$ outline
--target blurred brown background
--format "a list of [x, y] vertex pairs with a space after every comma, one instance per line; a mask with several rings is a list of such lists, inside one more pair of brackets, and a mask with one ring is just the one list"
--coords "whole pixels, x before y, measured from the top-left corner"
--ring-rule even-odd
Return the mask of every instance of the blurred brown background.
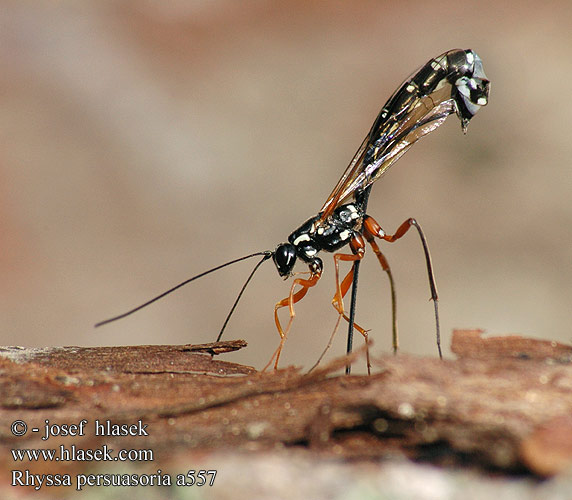
[[[271, 249], [320, 208], [387, 98], [409, 74], [432, 57], [452, 48], [473, 48], [481, 57], [492, 84], [490, 104], [478, 114], [464, 137], [455, 118], [418, 144], [373, 188], [369, 212], [390, 232], [408, 217], [416, 216], [426, 232], [432, 253], [440, 296], [445, 347], [453, 327], [481, 327], [494, 334], [519, 333], [567, 342], [571, 341], [572, 248], [571, 103], [572, 67], [572, 5], [569, 1], [529, 2], [376, 2], [181, 1], [0, 2], [0, 312], [2, 345], [92, 345], [212, 342], [254, 261], [240, 264], [199, 281], [130, 318], [94, 331], [93, 323], [129, 309], [182, 280], [215, 265], [257, 250]], [[419, 238], [412, 234], [394, 245], [383, 245], [397, 279], [401, 345], [405, 352], [435, 354], [433, 317]], [[249, 348], [225, 358], [262, 368], [278, 343], [272, 312], [274, 303], [289, 291], [270, 262], [256, 275], [224, 337], [247, 339]], [[325, 254], [326, 271], [321, 282], [296, 309], [298, 313], [282, 362], [310, 365], [318, 357], [334, 325], [332, 258]], [[376, 352], [390, 350], [390, 303], [386, 279], [369, 251], [360, 282], [358, 322], [370, 328]], [[330, 353], [344, 353], [345, 326]]]

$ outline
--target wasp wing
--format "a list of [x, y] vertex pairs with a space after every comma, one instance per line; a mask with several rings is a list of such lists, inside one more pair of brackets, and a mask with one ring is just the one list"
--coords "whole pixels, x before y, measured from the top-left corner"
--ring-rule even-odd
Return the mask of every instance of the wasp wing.
[[455, 113], [455, 104], [451, 96], [451, 89], [444, 88], [428, 96], [414, 99], [406, 109], [402, 108], [395, 114], [390, 116], [383, 120], [379, 119], [387, 108], [383, 109], [346, 170], [320, 211], [321, 220], [327, 218], [332, 212], [338, 206], [358, 191], [363, 191], [383, 175], [395, 161], [399, 159], [415, 142], [440, 126], [450, 114]]
[[324, 220], [344, 201], [357, 193], [365, 190], [384, 174], [415, 142], [440, 126], [450, 114], [456, 113], [460, 119], [462, 128], [466, 132], [467, 125], [479, 108], [488, 103], [489, 82], [486, 78], [480, 58], [471, 50], [453, 49], [431, 60], [401, 85], [388, 101], [377, 117], [371, 129], [344, 173], [320, 211], [320, 221]]
[[356, 177], [363, 168], [363, 160], [368, 147], [370, 146], [370, 132], [364, 139], [344, 173], [331, 193], [320, 211], [321, 219], [322, 220], [329, 216], [332, 211], [339, 205], [341, 192], [344, 192], [346, 187], [354, 181]]
[[396, 161], [418, 140], [442, 125], [447, 117], [456, 111], [453, 99], [445, 100], [436, 104], [429, 96], [419, 100], [409, 114], [388, 134], [384, 137], [380, 144], [374, 143], [367, 152], [359, 170], [355, 172], [350, 182], [346, 182], [340, 191], [338, 204], [352, 195], [357, 191], [365, 190], [383, 175], [390, 167]]

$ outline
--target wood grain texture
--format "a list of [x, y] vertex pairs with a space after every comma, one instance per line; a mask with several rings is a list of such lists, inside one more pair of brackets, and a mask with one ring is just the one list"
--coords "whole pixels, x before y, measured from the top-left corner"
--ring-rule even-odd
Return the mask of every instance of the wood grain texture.
[[[480, 331], [456, 331], [453, 338], [453, 350], [460, 358], [456, 360], [387, 355], [373, 361], [373, 376], [346, 376], [341, 374], [347, 359], [342, 357], [307, 374], [293, 367], [261, 373], [249, 367], [212, 359], [206, 352], [223, 352], [243, 344], [235, 342], [204, 346], [63, 347], [38, 349], [5, 347], [0, 349], [0, 461], [3, 471], [14, 467], [9, 449], [67, 446], [73, 443], [78, 448], [93, 448], [107, 444], [123, 448], [152, 448], [155, 453], [154, 469], [167, 466], [171, 460], [200, 453], [230, 450], [254, 453], [280, 449], [301, 452], [312, 456], [369, 460], [399, 456], [444, 465], [468, 465], [510, 473], [525, 472], [541, 477], [554, 475], [572, 465], [572, 347], [515, 336], [485, 339]], [[131, 424], [140, 420], [148, 425], [149, 437], [96, 437], [93, 432], [71, 438], [52, 437], [48, 442], [41, 441], [39, 433], [16, 437], [9, 430], [14, 419], [24, 420], [30, 427], [44, 428], [45, 422], [71, 423], [86, 419]], [[79, 461], [57, 464], [57, 470], [88, 471], [94, 464]], [[31, 463], [26, 466], [37, 473], [55, 469], [54, 463]], [[353, 359], [364, 355], [361, 351], [353, 354]]]

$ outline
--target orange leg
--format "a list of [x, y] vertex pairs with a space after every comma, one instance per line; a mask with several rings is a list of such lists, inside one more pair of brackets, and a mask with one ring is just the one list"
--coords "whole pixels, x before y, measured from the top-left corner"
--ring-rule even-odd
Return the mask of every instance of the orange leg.
[[[340, 278], [339, 261], [355, 262], [362, 259], [365, 254], [365, 243], [361, 235], [357, 234], [350, 242], [350, 247], [353, 253], [351, 254], [334, 254], [336, 288], [336, 292], [332, 300], [332, 304], [339, 314], [349, 321], [349, 319], [344, 310], [343, 299], [352, 284], [354, 271], [352, 267], [341, 283]], [[365, 336], [366, 330], [355, 324], [356, 329]]]
[[[352, 250], [353, 254], [334, 254], [335, 273], [336, 285], [336, 292], [332, 300], [332, 304], [339, 314], [339, 318], [335, 328], [325, 349], [314, 367], [319, 363], [324, 355], [331, 345], [339, 324], [339, 320], [343, 317], [346, 321], [350, 321], [344, 310], [343, 299], [347, 293], [353, 281], [354, 270], [353, 266], [343, 280], [340, 281], [339, 261], [355, 262], [362, 259], [365, 254], [365, 243], [361, 235], [357, 234], [350, 242], [350, 247]], [[354, 323], [354, 328], [360, 332], [363, 336], [367, 347], [368, 345], [368, 331]], [[369, 353], [369, 347], [366, 352], [368, 374], [370, 374], [371, 368]]]
[[[354, 275], [354, 267], [352, 267], [342, 282], [339, 286], [341, 294], [342, 299], [344, 298], [352, 284]], [[367, 336], [368, 331], [354, 322], [354, 328], [359, 331], [362, 335]], [[332, 300], [332, 304], [336, 309], [339, 313], [340, 311], [338, 305], [337, 292]], [[342, 309], [341, 314], [344, 319], [349, 322], [349, 318], [345, 312], [342, 301]]]
[[389, 242], [395, 242], [407, 233], [412, 226], [416, 228], [422, 243], [425, 256], [431, 294], [431, 299], [434, 303], [436, 330], [436, 338], [439, 355], [441, 359], [442, 357], [440, 342], [440, 329], [438, 309], [438, 296], [433, 272], [431, 259], [428, 247], [423, 231], [415, 219], [411, 218], [402, 223], [393, 235], [387, 235], [376, 221], [371, 216], [365, 216], [363, 224], [364, 234], [377, 256], [383, 269], [388, 273], [392, 292], [392, 300], [394, 335], [394, 350], [397, 350], [397, 329], [396, 316], [395, 289], [392, 275], [387, 261], [372, 238], [377, 237]]
[[[342, 317], [349, 322], [349, 317], [342, 311], [341, 315], [338, 316], [338, 320], [327, 344], [324, 350], [314, 365], [309, 371], [310, 372], [317, 367], [326, 353], [330, 348], [338, 328], [340, 320]], [[352, 283], [354, 272], [353, 273], [353, 266], [342, 282], [340, 287], [342, 298], [344, 298]], [[368, 331], [354, 322], [354, 328], [363, 335], [367, 345], [368, 341]], [[369, 350], [366, 353], [368, 369], [368, 373], [370, 373]], [[337, 293], [332, 300], [332, 303], [338, 312], [336, 297], [337, 299]]]
[[[274, 312], [276, 325], [281, 339], [278, 347], [263, 370], [264, 372], [270, 365], [274, 359], [274, 369], [277, 369], [280, 355], [287, 337], [295, 315], [294, 304], [302, 299], [306, 294], [309, 288], [315, 286], [321, 277], [322, 269], [321, 260], [318, 265], [317, 261], [310, 265], [310, 276], [308, 279], [296, 278], [293, 282], [290, 291], [289, 296], [276, 303]], [[283, 329], [278, 316], [278, 309], [289, 306], [289, 320], [285, 329]], [[294, 293], [294, 291], [297, 285], [303, 287]]]

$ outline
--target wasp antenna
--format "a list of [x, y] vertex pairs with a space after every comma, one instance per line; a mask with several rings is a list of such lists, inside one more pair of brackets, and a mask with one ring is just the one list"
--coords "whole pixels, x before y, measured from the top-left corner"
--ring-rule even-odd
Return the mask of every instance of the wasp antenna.
[[[96, 323], [94, 327], [99, 327], [104, 325], [126, 317], [144, 308], [189, 283], [206, 275], [228, 266], [253, 257], [262, 255], [263, 259], [258, 264], [255, 269], [256, 270], [262, 262], [266, 260], [272, 256], [272, 252], [268, 251], [264, 251], [262, 252], [257, 252], [222, 264], [188, 279], [144, 303], [124, 313], [100, 322]], [[254, 271], [241, 291], [239, 298], [251, 277]]]
[[245, 282], [240, 291], [232, 307], [225, 320], [217, 338], [215, 342], [219, 342], [221, 339], [225, 329], [241, 298], [246, 288], [254, 275], [260, 266], [274, 254], [271, 252], [266, 252], [261, 259], [256, 265]]

